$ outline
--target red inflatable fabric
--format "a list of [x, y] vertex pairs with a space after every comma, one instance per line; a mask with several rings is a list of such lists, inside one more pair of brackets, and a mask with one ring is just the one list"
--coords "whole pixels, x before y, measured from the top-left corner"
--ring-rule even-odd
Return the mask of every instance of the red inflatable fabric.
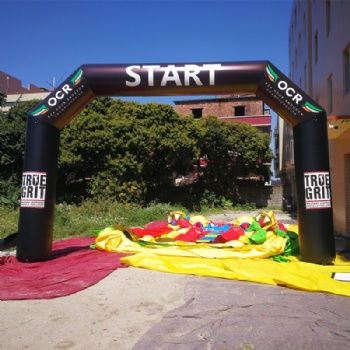
[[120, 262], [120, 257], [130, 255], [119, 253], [111, 254], [109, 253], [91, 249], [89, 245], [95, 243], [95, 237], [90, 238], [74, 238], [53, 243], [53, 250], [50, 259], [44, 262], [30, 263], [20, 263], [15, 256], [0, 257], [0, 300], [49, 299], [69, 295], [80, 291], [97, 283], [117, 268], [128, 267]]

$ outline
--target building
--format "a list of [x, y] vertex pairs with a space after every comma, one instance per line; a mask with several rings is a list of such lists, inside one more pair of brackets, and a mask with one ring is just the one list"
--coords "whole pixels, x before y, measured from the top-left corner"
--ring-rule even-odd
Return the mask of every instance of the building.
[[0, 91], [7, 95], [7, 99], [6, 103], [4, 107], [0, 109], [3, 113], [7, 113], [11, 107], [18, 103], [24, 102], [36, 99], [43, 100], [50, 92], [43, 88], [38, 87], [32, 84], [28, 84], [28, 88], [23, 88], [21, 80], [10, 75], [4, 72], [0, 71]]
[[207, 115], [212, 115], [223, 121], [235, 121], [247, 123], [257, 127], [260, 131], [265, 132], [271, 135], [271, 118], [270, 109], [266, 109], [263, 101], [259, 99], [254, 95], [224, 95], [224, 96], [212, 98], [202, 99], [188, 100], [174, 101], [176, 112], [182, 115], [193, 115], [195, 119]]
[[[254, 95], [224, 95], [219, 97], [215, 97], [200, 99], [192, 99], [188, 100], [174, 101], [176, 112], [182, 115], [192, 115], [197, 119], [207, 115], [212, 115], [225, 122], [229, 122], [233, 121], [247, 123], [255, 127], [271, 136], [271, 126], [272, 118], [270, 109], [266, 107], [265, 103]], [[254, 203], [259, 207], [273, 206], [278, 207], [282, 207], [282, 191], [278, 181], [272, 181], [264, 186], [259, 185], [258, 182], [253, 185], [249, 180], [253, 180], [257, 179], [253, 176], [252, 178], [244, 179], [248, 182], [242, 181], [239, 185], [239, 195], [240, 199], [248, 203]], [[177, 179], [179, 183], [183, 182], [186, 183], [186, 177]], [[271, 167], [271, 162], [267, 164]]]
[[15, 77], [2, 71], [0, 71], [0, 91], [4, 92], [5, 94], [16, 93], [41, 92], [39, 91], [46, 90], [29, 83], [27, 88], [23, 87], [22, 85], [22, 81]]
[[[290, 78], [323, 107], [327, 111], [328, 121], [329, 154], [330, 158], [334, 228], [336, 232], [350, 239], [350, 84], [350, 2], [346, 0], [294, 0], [293, 4], [289, 29], [289, 62]], [[279, 162], [280, 174], [291, 187], [291, 193], [294, 194], [294, 174], [293, 136], [289, 126], [279, 119], [279, 126], [277, 130], [280, 146], [285, 145], [280, 149]]]

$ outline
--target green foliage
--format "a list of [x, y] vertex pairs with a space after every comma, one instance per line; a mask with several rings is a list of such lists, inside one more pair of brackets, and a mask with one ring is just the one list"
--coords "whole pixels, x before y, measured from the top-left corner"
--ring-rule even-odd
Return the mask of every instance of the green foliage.
[[89, 185], [89, 192], [93, 197], [103, 199], [115, 198], [118, 202], [123, 203], [137, 203], [142, 204], [145, 190], [144, 186], [140, 183], [136, 181], [132, 181], [120, 183], [117, 179], [113, 179], [109, 172], [103, 172], [98, 175], [94, 177], [91, 181]]
[[196, 128], [192, 119], [179, 117], [171, 106], [152, 103], [143, 105], [135, 102], [126, 102], [104, 98], [94, 101], [64, 129], [61, 135], [61, 153], [59, 161], [60, 178], [68, 185], [77, 181], [85, 182], [90, 194], [104, 198], [115, 198], [124, 202], [142, 202], [145, 197], [151, 198], [154, 191], [158, 193], [165, 193], [167, 188], [173, 186], [173, 179], [174, 173], [186, 173], [191, 171], [193, 160], [199, 153], [196, 141], [192, 136]]
[[[223, 123], [214, 116], [195, 120], [191, 117], [180, 117], [170, 105], [153, 103], [143, 104], [118, 100], [106, 97], [94, 100], [62, 130], [58, 172], [57, 196], [59, 203], [79, 203], [90, 197], [101, 200], [111, 199], [120, 203], [133, 203], [144, 205], [152, 201], [167, 203], [181, 203], [192, 208], [208, 207], [230, 208], [235, 200], [237, 178], [252, 174], [260, 176], [263, 181], [269, 179], [269, 169], [264, 163], [272, 157], [269, 146], [271, 138], [248, 124], [234, 123]], [[0, 164], [1, 168], [0, 195], [2, 205], [14, 205], [18, 202], [18, 192], [13, 188], [20, 186], [23, 161], [26, 115], [40, 101], [31, 101], [12, 107], [8, 116], [0, 116]], [[186, 175], [192, 172], [197, 172], [193, 183], [184, 188], [174, 187], [174, 179], [180, 175]], [[196, 167], [200, 158], [207, 160], [207, 167]]]
[[228, 209], [232, 208], [233, 204], [233, 202], [223, 196], [218, 196], [213, 192], [208, 191], [210, 190], [205, 189], [200, 201], [200, 206], [201, 210], [206, 210], [214, 208]]
[[0, 204], [5, 205], [14, 206], [18, 205], [19, 195], [19, 188], [21, 183], [25, 142], [26, 117], [28, 112], [40, 101], [38, 100], [31, 101], [18, 104], [11, 108], [7, 115], [0, 115], [0, 166], [1, 170], [0, 181]]
[[30, 101], [13, 106], [7, 115], [0, 117], [0, 157], [1, 177], [4, 179], [15, 178], [20, 184], [21, 175], [23, 164], [25, 137], [26, 118], [28, 111], [34, 107], [37, 103], [37, 101]]
[[241, 203], [237, 204], [234, 207], [235, 210], [246, 211], [251, 211], [256, 209], [256, 204], [254, 203], [246, 203], [240, 204]]
[[10, 206], [0, 204], [0, 238], [6, 237], [11, 234], [17, 232], [18, 228], [18, 224], [19, 212], [17, 209], [14, 209]]
[[13, 178], [5, 179], [0, 178], [0, 206], [4, 206], [14, 208], [18, 208], [20, 203], [20, 187], [17, 183]]
[[269, 167], [263, 164], [272, 157], [272, 153], [269, 147], [270, 141], [269, 135], [259, 132], [258, 129], [248, 124], [240, 123], [223, 123], [215, 117], [210, 116], [200, 121], [200, 127], [202, 128], [201, 139], [198, 141], [201, 146], [201, 155], [207, 162], [207, 166], [202, 170], [203, 174], [201, 177], [202, 186], [217, 196], [223, 196], [229, 198], [234, 198], [235, 186], [239, 177], [244, 177], [251, 174], [259, 176], [266, 181], [269, 177]]
[[1, 91], [0, 92], [0, 108], [5, 106], [7, 100], [7, 96], [6, 93], [5, 93]]

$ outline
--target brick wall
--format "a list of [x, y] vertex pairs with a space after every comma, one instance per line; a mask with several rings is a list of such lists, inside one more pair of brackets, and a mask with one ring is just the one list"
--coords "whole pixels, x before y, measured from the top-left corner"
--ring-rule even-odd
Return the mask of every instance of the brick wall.
[[197, 100], [179, 101], [175, 101], [176, 108], [176, 112], [182, 115], [188, 115], [192, 114], [192, 109], [202, 108], [202, 115], [213, 115], [218, 117], [233, 116], [235, 115], [234, 107], [239, 106], [245, 106], [245, 115], [249, 116], [252, 115], [264, 115], [264, 103], [255, 96], [247, 96], [249, 97], [233, 98], [233, 97], [210, 99]]

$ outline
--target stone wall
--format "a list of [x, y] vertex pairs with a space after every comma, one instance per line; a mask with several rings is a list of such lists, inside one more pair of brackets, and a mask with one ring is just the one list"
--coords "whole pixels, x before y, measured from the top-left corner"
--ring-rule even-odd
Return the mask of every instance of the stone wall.
[[257, 208], [266, 207], [283, 207], [283, 190], [282, 185], [267, 186], [259, 184], [253, 184], [240, 184], [238, 188], [238, 201], [243, 204], [246, 203], [255, 203]]

